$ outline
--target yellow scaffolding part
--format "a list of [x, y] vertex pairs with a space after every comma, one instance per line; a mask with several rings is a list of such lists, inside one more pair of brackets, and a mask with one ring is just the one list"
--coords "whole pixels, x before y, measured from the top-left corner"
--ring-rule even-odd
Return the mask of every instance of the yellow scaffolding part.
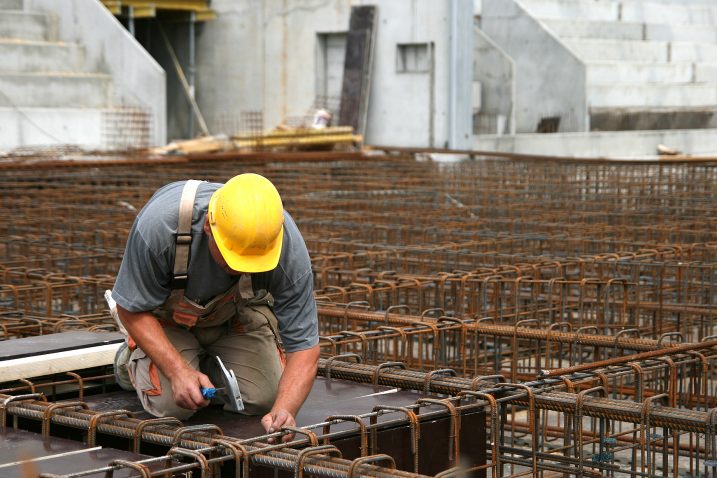
[[122, 14], [123, 7], [132, 7], [132, 16], [135, 18], [150, 18], [155, 17], [158, 11], [174, 11], [195, 12], [195, 21], [208, 21], [216, 18], [216, 13], [209, 8], [209, 2], [206, 0], [101, 0], [104, 5], [112, 13], [117, 16]]

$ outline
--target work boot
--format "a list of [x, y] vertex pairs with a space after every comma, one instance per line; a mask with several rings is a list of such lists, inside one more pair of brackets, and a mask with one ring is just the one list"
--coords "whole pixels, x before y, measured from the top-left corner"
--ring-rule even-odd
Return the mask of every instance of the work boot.
[[118, 349], [114, 359], [114, 375], [116, 383], [124, 390], [131, 391], [135, 390], [134, 386], [130, 378], [127, 366], [129, 362], [132, 351], [130, 350], [126, 341], [124, 341]]

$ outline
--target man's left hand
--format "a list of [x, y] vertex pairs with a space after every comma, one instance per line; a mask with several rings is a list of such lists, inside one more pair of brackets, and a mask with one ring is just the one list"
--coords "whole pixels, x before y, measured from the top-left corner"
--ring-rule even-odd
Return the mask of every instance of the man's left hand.
[[[263, 417], [261, 422], [265, 430], [269, 433], [276, 433], [283, 427], [296, 427], [295, 415], [298, 411], [311, 390], [316, 373], [320, 353], [319, 346], [317, 345], [309, 349], [286, 353], [286, 364], [279, 383], [277, 397], [270, 412]], [[282, 436], [282, 442], [288, 442], [294, 438], [294, 433]], [[275, 443], [276, 439], [271, 439], [269, 443]]]
[[[273, 410], [268, 413], [261, 419], [261, 423], [267, 433], [274, 433], [280, 431], [281, 428], [286, 427], [295, 427], [296, 423], [293, 415], [284, 409], [276, 409], [278, 410]], [[294, 438], [294, 434], [290, 433], [282, 437], [282, 442], [289, 442]], [[268, 441], [273, 444], [276, 440], [272, 438]]]

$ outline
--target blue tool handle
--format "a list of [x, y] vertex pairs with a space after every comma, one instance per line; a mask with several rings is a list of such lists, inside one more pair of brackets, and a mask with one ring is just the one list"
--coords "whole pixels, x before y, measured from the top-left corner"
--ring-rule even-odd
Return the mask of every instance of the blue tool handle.
[[214, 398], [217, 392], [217, 388], [207, 388], [201, 387], [201, 391], [203, 398], [208, 400]]

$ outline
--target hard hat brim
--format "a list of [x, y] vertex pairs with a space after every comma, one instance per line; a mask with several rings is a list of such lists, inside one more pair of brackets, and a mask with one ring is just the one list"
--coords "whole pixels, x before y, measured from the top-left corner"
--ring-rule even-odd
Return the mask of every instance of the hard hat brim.
[[272, 270], [277, 267], [281, 254], [283, 239], [284, 226], [282, 225], [275, 241], [264, 254], [240, 254], [225, 247], [221, 241], [215, 241], [220, 252], [223, 258], [231, 269], [238, 272], [253, 273], [266, 272]]

